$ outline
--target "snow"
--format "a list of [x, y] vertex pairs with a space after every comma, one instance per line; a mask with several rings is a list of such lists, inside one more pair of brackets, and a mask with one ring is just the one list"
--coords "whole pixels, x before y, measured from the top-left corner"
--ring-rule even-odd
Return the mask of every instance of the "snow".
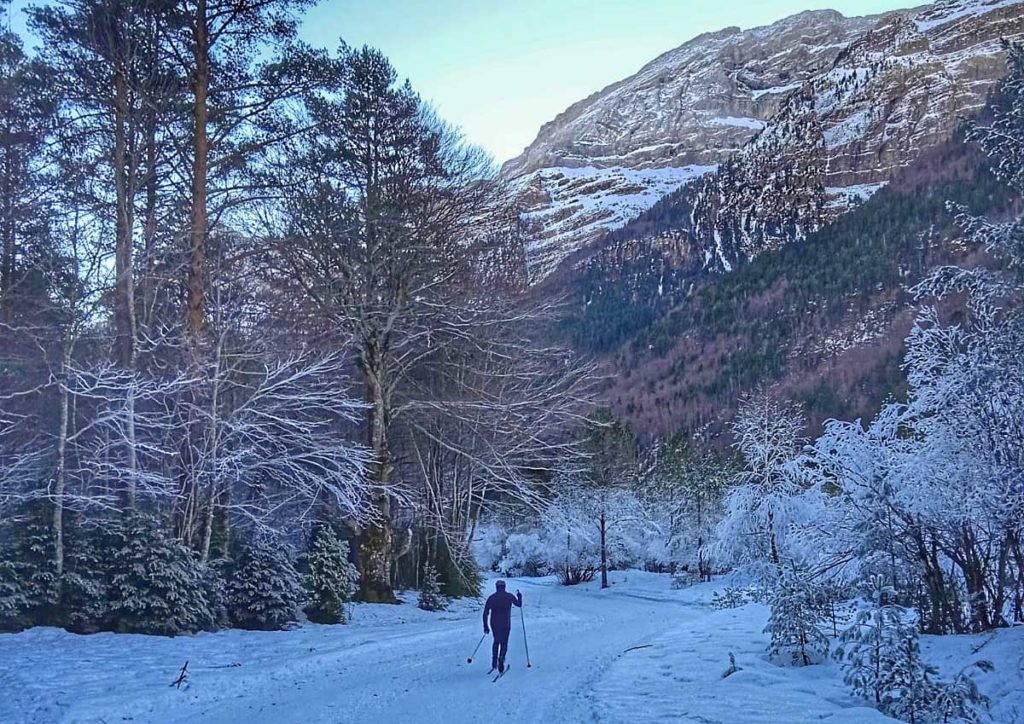
[[848, 208], [866, 201], [887, 185], [888, 181], [852, 185], [841, 187], [826, 187], [827, 208]]
[[550, 272], [559, 261], [587, 241], [606, 231], [618, 229], [654, 205], [659, 199], [683, 185], [715, 170], [717, 166], [687, 165], [688, 166], [636, 169], [621, 167], [598, 168], [594, 166], [546, 168], [522, 178], [518, 183], [524, 188], [531, 184], [538, 185], [548, 198], [546, 203], [523, 214], [524, 221], [541, 224], [545, 233], [527, 244], [527, 253], [531, 263], [530, 277], [535, 282]]
[[[93, 722], [215, 723], [405, 721], [432, 722], [489, 722], [506, 717], [519, 722], [668, 721], [722, 723], [826, 721], [841, 724], [893, 721], [851, 699], [834, 662], [798, 669], [772, 664], [765, 656], [767, 608], [759, 603], [728, 610], [713, 610], [709, 600], [722, 581], [672, 591], [667, 575], [629, 571], [612, 573], [612, 588], [601, 592], [596, 583], [565, 589], [550, 578], [509, 580], [509, 588], [523, 590], [532, 668], [526, 668], [518, 622], [511, 638], [510, 673], [493, 686], [484, 676], [490, 655], [486, 641], [471, 666], [465, 663], [481, 633], [480, 602], [465, 599], [446, 612], [428, 613], [411, 606], [355, 605], [351, 624], [340, 626], [307, 625], [288, 633], [231, 631], [174, 638], [105, 634], [78, 636], [47, 627], [0, 636], [0, 720], [6, 723]], [[980, 657], [994, 661], [997, 669], [978, 680], [991, 701], [993, 722], [1024, 722], [1024, 693], [1018, 685], [1024, 673], [1024, 626], [980, 636], [922, 637], [925, 656], [947, 674]], [[181, 690], [169, 686], [187, 658], [189, 677]], [[729, 651], [741, 670], [724, 679]]]
[[844, 118], [838, 123], [824, 131], [823, 135], [826, 149], [832, 150], [864, 137], [872, 119], [872, 109], [867, 108], [857, 111]]
[[761, 130], [765, 125], [764, 121], [754, 118], [725, 116], [711, 119], [714, 124], [719, 125], [748, 128], [755, 130]]
[[934, 7], [918, 16], [914, 21], [918, 30], [923, 33], [927, 32], [935, 28], [968, 18], [983, 15], [992, 11], [1024, 2], [1024, 0], [948, 0], [944, 3], [939, 3]]
[[760, 99], [762, 96], [767, 95], [782, 94], [791, 92], [800, 88], [802, 84], [799, 83], [785, 85], [772, 87], [763, 89], [752, 90], [751, 94], [754, 100]]

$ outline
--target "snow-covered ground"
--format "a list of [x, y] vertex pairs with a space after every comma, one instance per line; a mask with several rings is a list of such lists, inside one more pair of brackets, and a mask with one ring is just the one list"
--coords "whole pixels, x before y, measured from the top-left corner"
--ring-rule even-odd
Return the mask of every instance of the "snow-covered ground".
[[[387, 721], [400, 722], [489, 722], [504, 719], [520, 722], [661, 721], [721, 723], [823, 721], [848, 724], [891, 721], [849, 698], [835, 663], [799, 669], [776, 666], [764, 657], [766, 608], [758, 604], [722, 611], [711, 609], [710, 598], [718, 583], [671, 591], [668, 577], [632, 571], [614, 573], [612, 589], [600, 591], [596, 584], [563, 589], [550, 579], [511, 580], [509, 588], [523, 590], [532, 668], [527, 668], [518, 619], [511, 640], [510, 673], [494, 685], [485, 675], [489, 657], [488, 640], [469, 666], [465, 661], [481, 635], [480, 602], [464, 600], [442, 614], [425, 613], [412, 606], [355, 606], [352, 624], [341, 626], [306, 625], [296, 631], [267, 633], [232, 631], [175, 638], [104, 634], [80, 637], [52, 628], [0, 636], [0, 722], [145, 722], [290, 723]], [[978, 678], [984, 692], [992, 698], [992, 721], [1010, 724], [1024, 721], [1024, 627], [986, 636], [924, 639], [926, 657], [949, 672], [978, 657], [994, 660], [997, 670]], [[189, 660], [187, 683], [180, 690], [170, 686], [185, 660]], [[741, 670], [724, 679], [729, 652], [733, 652]]]

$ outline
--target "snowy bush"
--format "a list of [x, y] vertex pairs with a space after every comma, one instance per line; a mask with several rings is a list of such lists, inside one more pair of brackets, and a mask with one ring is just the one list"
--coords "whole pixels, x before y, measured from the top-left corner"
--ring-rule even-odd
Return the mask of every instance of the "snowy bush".
[[959, 720], [972, 724], [983, 721], [983, 711], [988, 705], [988, 699], [980, 693], [976, 681], [967, 673], [971, 669], [976, 668], [984, 672], [993, 671], [993, 663], [986, 661], [979, 661], [963, 669], [950, 682], [938, 682], [931, 710], [932, 715], [936, 721], [948, 722]]
[[752, 601], [746, 589], [737, 587], [727, 586], [722, 593], [714, 592], [712, 596], [712, 607], [719, 610], [738, 608]]
[[824, 616], [820, 592], [805, 573], [787, 568], [780, 577], [770, 599], [771, 613], [765, 632], [771, 635], [768, 651], [773, 658], [786, 658], [794, 666], [806, 666], [820, 661], [827, 656], [830, 642], [820, 629]]
[[156, 519], [142, 513], [129, 513], [119, 520], [108, 522], [100, 542], [109, 557], [106, 562], [109, 627], [116, 631], [168, 635], [194, 632], [214, 628], [215, 622], [206, 594], [206, 572], [193, 553], [178, 542], [164, 535]]
[[54, 564], [54, 540], [46, 518], [49, 506], [43, 501], [33, 501], [23, 507], [0, 531], [0, 630], [16, 630], [29, 626], [59, 623], [56, 613], [58, 587]]
[[699, 582], [699, 577], [696, 572], [687, 568], [680, 567], [676, 569], [672, 575], [672, 580], [671, 587], [674, 589], [682, 589], [687, 588]]
[[68, 526], [66, 532], [64, 571], [61, 580], [60, 606], [65, 626], [70, 630], [79, 633], [92, 633], [100, 630], [107, 624], [111, 614], [108, 586], [109, 566], [104, 559], [103, 541], [99, 533]]
[[563, 585], [575, 585], [593, 580], [600, 567], [600, 550], [598, 544], [588, 535], [577, 530], [562, 528], [556, 525], [551, 525], [546, 529], [542, 540], [546, 566], [557, 576]]
[[313, 536], [308, 559], [309, 569], [309, 600], [305, 609], [310, 620], [319, 623], [330, 624], [345, 623], [345, 603], [352, 600], [357, 590], [357, 571], [348, 559], [349, 549], [347, 542], [339, 540], [335, 532], [328, 526], [321, 526]]
[[231, 568], [225, 591], [225, 599], [228, 615], [234, 627], [255, 630], [276, 630], [286, 628], [296, 623], [298, 609], [303, 599], [303, 590], [300, 577], [291, 560], [287, 548], [268, 536], [259, 536], [243, 549]]
[[440, 611], [446, 609], [448, 604], [447, 600], [441, 593], [441, 588], [438, 573], [432, 564], [428, 563], [424, 566], [420, 592], [418, 600], [418, 608], [429, 611]]
[[478, 526], [472, 544], [472, 552], [475, 560], [483, 571], [497, 571], [502, 570], [501, 564], [505, 556], [506, 542], [510, 537], [508, 533], [502, 526], [495, 523], [488, 523]]
[[499, 571], [508, 576], [534, 576], [545, 575], [548, 571], [548, 562], [549, 556], [538, 532], [530, 532], [528, 533], [514, 533], [508, 536], [505, 542], [503, 555], [498, 564]]
[[24, 591], [14, 563], [6, 559], [6, 551], [0, 548], [0, 632], [20, 630], [28, 624], [23, 614], [27, 607], [27, 598]]

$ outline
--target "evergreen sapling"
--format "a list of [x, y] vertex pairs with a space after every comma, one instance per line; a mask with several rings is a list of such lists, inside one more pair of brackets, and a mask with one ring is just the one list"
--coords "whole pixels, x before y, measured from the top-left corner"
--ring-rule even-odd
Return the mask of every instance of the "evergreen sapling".
[[800, 572], [787, 569], [783, 572], [771, 597], [771, 615], [765, 631], [771, 636], [768, 652], [774, 658], [787, 658], [792, 665], [805, 666], [816, 663], [828, 655], [829, 641], [820, 628], [824, 621], [820, 594], [806, 575]]
[[346, 622], [345, 603], [351, 601], [357, 590], [357, 571], [348, 559], [349, 547], [347, 542], [338, 540], [336, 533], [329, 526], [322, 526], [317, 531], [312, 540], [309, 556], [309, 601], [305, 609], [310, 620], [317, 623], [337, 624]]
[[297, 611], [305, 596], [300, 577], [291, 560], [287, 548], [274, 541], [268, 536], [259, 536], [244, 548], [235, 563], [225, 589], [225, 602], [232, 626], [253, 630], [281, 630], [297, 623]]
[[438, 575], [436, 570], [432, 564], [428, 563], [424, 567], [422, 584], [419, 596], [418, 607], [424, 610], [431, 611], [439, 611], [444, 610], [447, 606], [447, 600], [441, 593], [441, 588]]

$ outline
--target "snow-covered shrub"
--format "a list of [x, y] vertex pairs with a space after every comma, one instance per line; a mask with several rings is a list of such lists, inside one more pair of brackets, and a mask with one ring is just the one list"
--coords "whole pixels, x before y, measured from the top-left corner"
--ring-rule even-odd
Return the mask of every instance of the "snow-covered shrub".
[[107, 523], [100, 542], [106, 556], [106, 587], [109, 604], [105, 626], [117, 631], [166, 635], [173, 635], [214, 628], [215, 622], [207, 597], [206, 571], [193, 552], [164, 534], [155, 518], [142, 513], [134, 512]]
[[992, 662], [979, 661], [963, 669], [949, 682], [937, 682], [935, 696], [931, 708], [932, 715], [936, 721], [948, 722], [960, 720], [972, 724], [983, 721], [982, 712], [988, 705], [988, 700], [980, 691], [975, 681], [968, 673], [969, 669], [976, 668], [986, 673], [993, 670]]
[[64, 567], [60, 590], [60, 609], [64, 624], [69, 630], [79, 633], [92, 633], [102, 629], [110, 616], [110, 604], [108, 586], [109, 566], [105, 563], [101, 535], [96, 531], [82, 529], [68, 524], [65, 531], [65, 546]]
[[347, 542], [339, 540], [335, 532], [328, 526], [321, 526], [313, 536], [308, 558], [309, 570], [309, 599], [305, 610], [310, 620], [319, 623], [330, 624], [345, 623], [345, 603], [351, 601], [357, 590], [357, 571], [348, 559], [349, 550]]
[[0, 632], [20, 630], [29, 624], [23, 613], [27, 607], [27, 598], [24, 591], [14, 563], [6, 558], [6, 553], [5, 549], [0, 549]]
[[905, 609], [896, 603], [896, 591], [879, 576], [871, 578], [867, 605], [858, 611], [853, 624], [839, 636], [842, 643], [835, 653], [841, 662], [845, 682], [852, 687], [854, 693], [873, 703], [882, 712], [907, 721], [929, 721], [941, 687], [934, 681], [935, 670], [921, 659], [917, 629], [905, 622]]
[[737, 608], [745, 605], [752, 601], [746, 589], [731, 586], [727, 586], [722, 593], [714, 592], [712, 596], [712, 607], [719, 610]]
[[687, 588], [699, 582], [700, 578], [696, 572], [687, 568], [679, 567], [673, 573], [671, 587], [674, 589], [682, 589]]
[[771, 613], [765, 632], [771, 636], [768, 652], [773, 658], [786, 658], [794, 666], [806, 666], [820, 661], [828, 655], [829, 641], [819, 628], [824, 622], [821, 594], [807, 575], [802, 572], [787, 568], [780, 577], [770, 599]]
[[56, 614], [58, 588], [54, 562], [54, 538], [47, 521], [48, 504], [44, 501], [34, 501], [23, 506], [0, 530], [0, 619], [0, 630], [18, 630], [27, 626], [59, 623]]
[[508, 576], [539, 576], [548, 573], [548, 554], [538, 532], [514, 533], [508, 536], [504, 545], [504, 553], [498, 564], [499, 571]]
[[298, 609], [304, 594], [300, 576], [293, 564], [287, 548], [270, 537], [261, 535], [256, 537], [243, 549], [231, 568], [225, 590], [225, 601], [229, 618], [234, 627], [255, 630], [276, 630], [286, 628], [296, 623]]
[[562, 585], [575, 585], [593, 580], [600, 567], [600, 549], [592, 537], [577, 530], [570, 529], [566, 530], [556, 525], [550, 525], [544, 532], [544, 536], [542, 540], [546, 566], [557, 576]]
[[423, 575], [418, 601], [418, 608], [429, 611], [440, 611], [446, 609], [448, 603], [446, 598], [442, 595], [439, 578], [436, 570], [432, 564], [428, 563], [424, 566]]
[[475, 559], [480, 568], [485, 571], [499, 571], [501, 563], [505, 555], [506, 540], [510, 537], [508, 531], [502, 526], [494, 522], [478, 525], [472, 544], [472, 552]]
[[845, 682], [852, 687], [855, 694], [873, 702], [875, 706], [881, 708], [883, 700], [892, 682], [892, 673], [901, 643], [910, 633], [903, 621], [904, 609], [895, 603], [895, 591], [878, 575], [871, 578], [868, 604], [858, 611], [852, 625], [840, 634], [841, 645], [834, 654], [841, 662]]
[[213, 630], [228, 628], [231, 624], [227, 609], [226, 592], [226, 579], [231, 566], [231, 559], [224, 557], [209, 562], [205, 568], [203, 579], [206, 596], [211, 618]]

